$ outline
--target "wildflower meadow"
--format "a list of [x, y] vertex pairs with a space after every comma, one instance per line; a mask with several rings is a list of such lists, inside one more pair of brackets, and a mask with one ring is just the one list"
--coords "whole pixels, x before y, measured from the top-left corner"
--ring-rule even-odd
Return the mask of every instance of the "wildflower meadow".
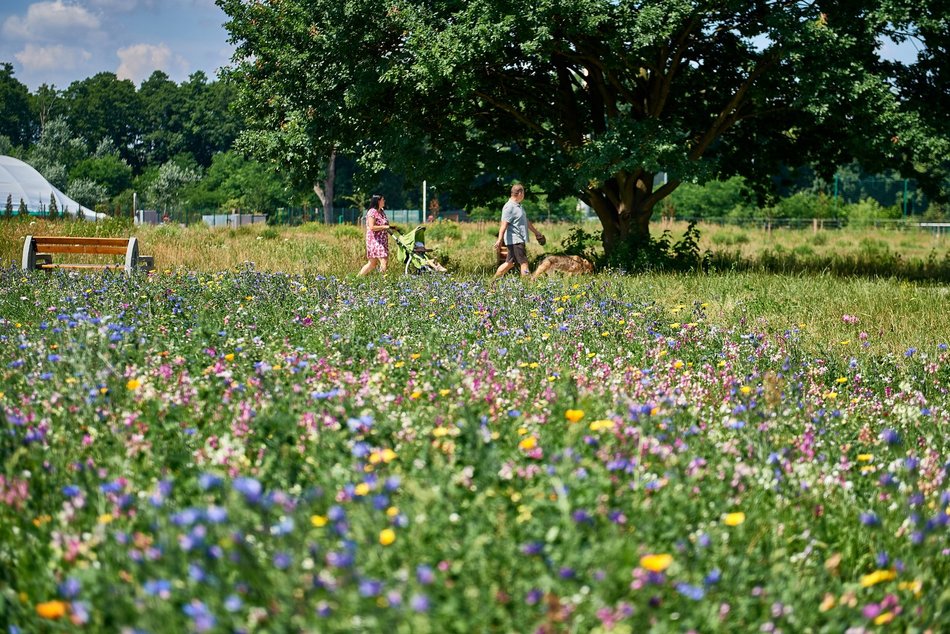
[[526, 283], [511, 277], [490, 288], [485, 277], [362, 277], [262, 272], [248, 266], [220, 273], [157, 272], [147, 275], [26, 274], [9, 266], [0, 271], [0, 623], [6, 632], [540, 632], [940, 632], [950, 628], [947, 425], [950, 378], [945, 288], [894, 282], [758, 277], [738, 273], [688, 277], [603, 275]]

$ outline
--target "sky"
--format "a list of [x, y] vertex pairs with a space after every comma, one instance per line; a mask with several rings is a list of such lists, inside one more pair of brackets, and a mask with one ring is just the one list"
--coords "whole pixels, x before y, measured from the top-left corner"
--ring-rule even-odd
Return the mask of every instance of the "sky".
[[0, 62], [13, 63], [14, 77], [34, 92], [43, 83], [65, 90], [71, 83], [104, 71], [113, 72], [121, 79], [130, 79], [137, 87], [156, 70], [162, 70], [179, 84], [195, 71], [203, 71], [213, 80], [219, 68], [228, 64], [233, 50], [223, 25], [227, 16], [210, 0], [0, 0]]

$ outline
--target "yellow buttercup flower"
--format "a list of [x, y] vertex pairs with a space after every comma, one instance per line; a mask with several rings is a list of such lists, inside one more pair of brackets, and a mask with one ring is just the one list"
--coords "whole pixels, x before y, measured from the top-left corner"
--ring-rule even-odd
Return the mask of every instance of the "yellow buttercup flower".
[[640, 566], [645, 569], [652, 572], [659, 573], [667, 569], [673, 563], [673, 557], [668, 554], [652, 554], [641, 557], [640, 562]]
[[416, 400], [420, 398], [422, 396], [422, 392], [417, 390], [413, 391], [410, 395], [410, 399]]
[[379, 543], [384, 546], [391, 545], [396, 539], [396, 535], [394, 531], [390, 528], [386, 528], [380, 532], [379, 537]]
[[752, 387], [745, 385], [740, 388], [740, 390], [741, 394], [745, 395], [749, 395], [752, 391]]
[[891, 570], [877, 570], [873, 572], [862, 576], [860, 580], [860, 585], [863, 587], [869, 587], [877, 584], [895, 579], [897, 575], [895, 571]]
[[67, 604], [62, 601], [54, 600], [51, 601], [40, 603], [36, 605], [36, 612], [41, 618], [54, 620], [61, 618], [66, 615], [68, 608]]
[[614, 424], [613, 421], [605, 419], [590, 422], [589, 427], [591, 431], [598, 431], [613, 428]]
[[583, 419], [585, 415], [583, 410], [577, 409], [570, 409], [565, 412], [565, 418], [572, 423], [576, 423]]
[[519, 448], [523, 450], [531, 450], [537, 447], [537, 439], [533, 436], [528, 436], [519, 442]]
[[881, 625], [886, 624], [890, 622], [895, 618], [895, 614], [890, 611], [886, 611], [875, 617], [874, 622], [877, 625]]
[[367, 483], [363, 482], [356, 485], [354, 491], [357, 496], [366, 496], [370, 491], [370, 487]]
[[860, 454], [857, 456], [857, 460], [861, 462], [869, 462], [873, 460], [873, 454]]
[[728, 513], [724, 516], [723, 521], [727, 526], [736, 526], [740, 525], [745, 522], [746, 517], [743, 512], [731, 512], [733, 513]]
[[114, 518], [110, 513], [106, 513], [101, 515], [100, 515], [98, 519], [98, 523], [103, 524], [108, 524], [112, 522]]
[[137, 390], [142, 386], [142, 382], [138, 379], [133, 378], [127, 382], [126, 386], [129, 391], [133, 391]]
[[227, 353], [224, 357], [225, 360], [230, 362], [234, 360], [235, 356], [234, 353]]
[[328, 521], [328, 517], [321, 515], [314, 515], [310, 517], [312, 526], [317, 528], [321, 528], [327, 525]]

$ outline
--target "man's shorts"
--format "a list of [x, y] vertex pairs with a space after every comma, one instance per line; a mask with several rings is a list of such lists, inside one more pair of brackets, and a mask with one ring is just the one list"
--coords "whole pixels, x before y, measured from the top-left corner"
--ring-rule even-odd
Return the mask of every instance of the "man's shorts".
[[506, 244], [507, 252], [506, 262], [510, 264], [516, 264], [520, 265], [529, 263], [526, 251], [526, 247], [525, 243], [517, 243], [515, 244]]

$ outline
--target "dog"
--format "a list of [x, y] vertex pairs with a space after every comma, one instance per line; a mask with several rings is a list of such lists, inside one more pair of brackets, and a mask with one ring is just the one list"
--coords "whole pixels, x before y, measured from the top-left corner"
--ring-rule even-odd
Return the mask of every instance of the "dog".
[[550, 272], [557, 271], [568, 275], [589, 274], [593, 273], [593, 266], [591, 262], [582, 257], [574, 255], [548, 255], [540, 263], [531, 278], [536, 279], [541, 275]]

